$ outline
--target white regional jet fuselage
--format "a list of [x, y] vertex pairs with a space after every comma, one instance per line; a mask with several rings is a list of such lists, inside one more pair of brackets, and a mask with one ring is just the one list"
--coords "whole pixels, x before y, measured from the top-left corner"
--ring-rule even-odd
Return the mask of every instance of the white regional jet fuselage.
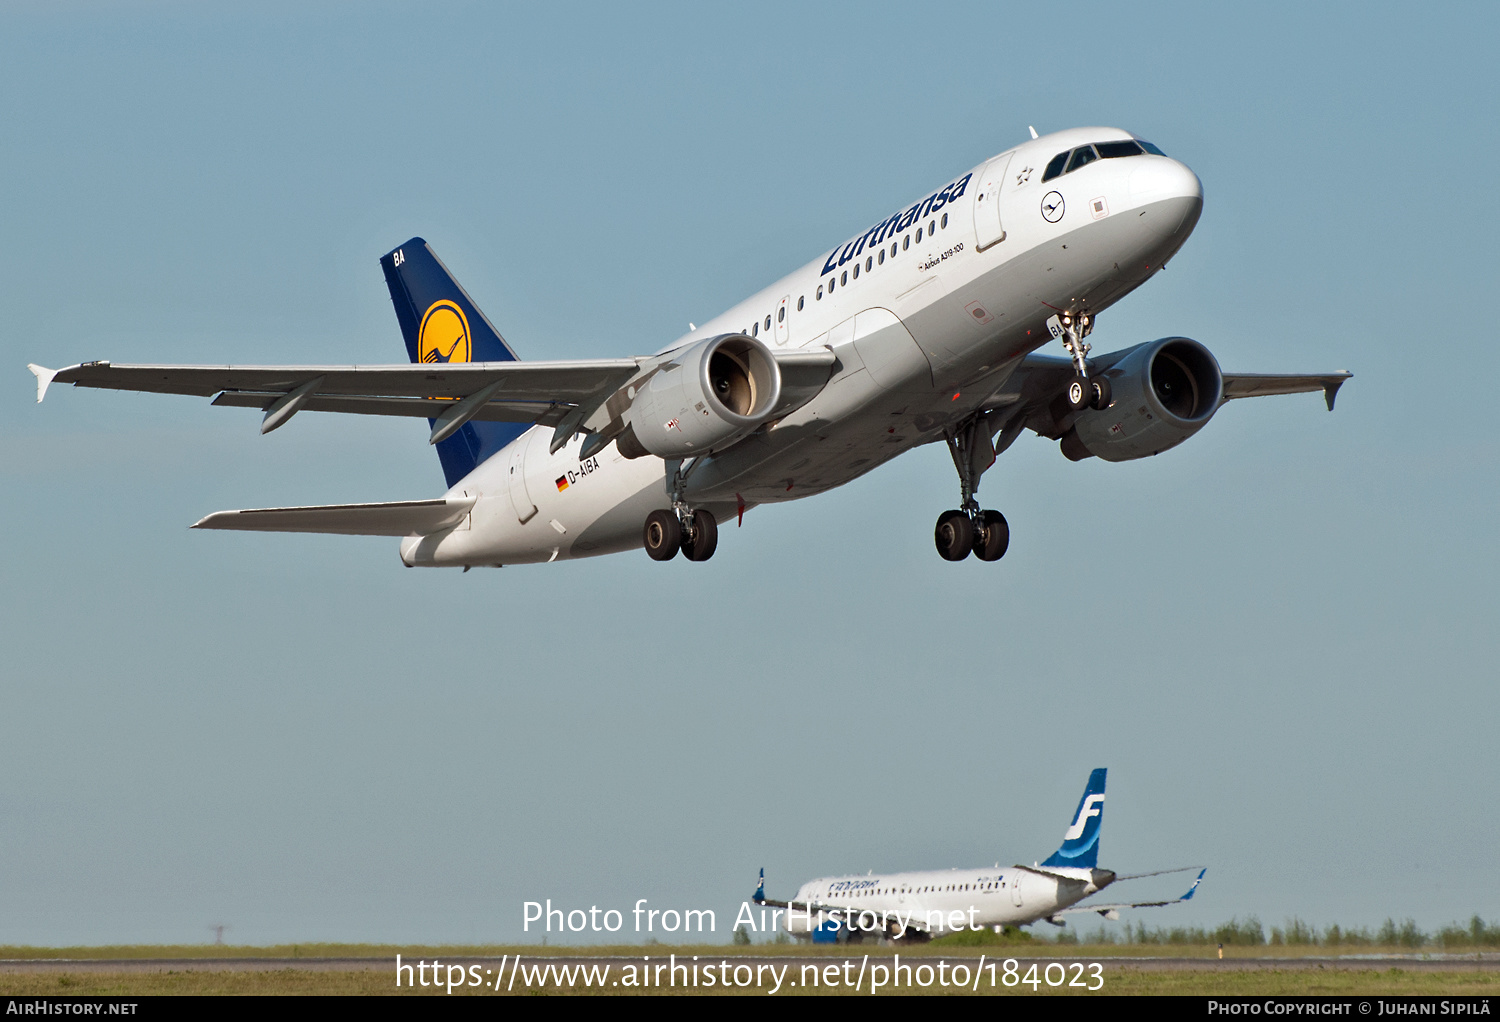
[[[774, 351], [831, 347], [837, 358], [834, 375], [814, 399], [726, 450], [699, 459], [681, 493], [686, 503], [726, 521], [750, 506], [811, 496], [848, 482], [915, 446], [943, 439], [947, 429], [995, 402], [1025, 355], [1052, 341], [1045, 323], [1055, 311], [1099, 313], [1157, 273], [1190, 235], [1202, 210], [1202, 185], [1188, 166], [1158, 154], [1099, 160], [1043, 182], [1048, 161], [1075, 146], [1133, 138], [1119, 129], [1083, 128], [1035, 138], [955, 177], [944, 186], [682, 337], [665, 352], [722, 334], [749, 334]], [[552, 428], [536, 425], [450, 488], [450, 498], [476, 498], [459, 527], [401, 541], [401, 557], [409, 565], [459, 566], [541, 562], [627, 550], [641, 544], [642, 523], [653, 510], [673, 507], [670, 485], [675, 464], [657, 457], [625, 458], [615, 444], [581, 459], [582, 433], [551, 454]], [[1054, 881], [1006, 873], [1006, 879], [967, 877], [961, 883], [996, 885], [988, 897], [1001, 922], [1033, 888], [1037, 898]]]
[[790, 909], [782, 921], [783, 928], [796, 936], [806, 936], [831, 917], [847, 924], [847, 930], [902, 938], [911, 935], [938, 937], [948, 933], [1005, 926], [1021, 926], [1056, 915], [1113, 882], [1115, 874], [1109, 870], [1054, 867], [1044, 870], [1015, 866], [1003, 868], [910, 872], [880, 876], [871, 875], [822, 878], [802, 884], [792, 902], [794, 906], [818, 905], [816, 911]]

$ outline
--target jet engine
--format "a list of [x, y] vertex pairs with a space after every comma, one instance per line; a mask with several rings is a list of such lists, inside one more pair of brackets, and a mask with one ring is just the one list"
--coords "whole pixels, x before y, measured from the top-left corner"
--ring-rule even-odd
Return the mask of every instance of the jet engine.
[[1187, 337], [1166, 338], [1125, 350], [1109, 365], [1109, 355], [1099, 361], [1107, 366], [1103, 373], [1110, 381], [1113, 402], [1105, 409], [1081, 411], [1060, 441], [1063, 454], [1075, 462], [1093, 455], [1114, 463], [1154, 455], [1178, 445], [1206, 425], [1223, 401], [1223, 378], [1218, 363], [1206, 347]]
[[675, 355], [649, 377], [634, 395], [629, 412], [630, 423], [616, 440], [618, 451], [628, 459], [650, 454], [667, 459], [697, 456], [738, 441], [765, 422], [780, 403], [782, 383], [779, 365], [766, 345], [746, 335], [730, 334], [703, 340]]

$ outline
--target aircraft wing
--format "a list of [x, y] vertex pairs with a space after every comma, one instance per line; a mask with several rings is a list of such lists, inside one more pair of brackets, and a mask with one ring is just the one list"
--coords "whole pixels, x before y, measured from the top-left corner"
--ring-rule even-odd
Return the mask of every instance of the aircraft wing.
[[[1070, 359], [1033, 353], [1024, 357], [1014, 372], [986, 404], [990, 409], [1046, 405], [1065, 387], [1075, 373]], [[1329, 411], [1333, 409], [1335, 395], [1344, 382], [1352, 378], [1352, 372], [1342, 371], [1328, 374], [1269, 374], [1223, 373], [1223, 400], [1274, 395], [1323, 392]], [[1124, 349], [1090, 361], [1096, 371], [1107, 370], [1122, 356], [1135, 349]]]
[[[1159, 907], [1187, 901], [1191, 899], [1206, 873], [1206, 868], [1201, 870], [1188, 890], [1181, 896], [1175, 899], [1128, 903], [1096, 904], [1083, 903], [1051, 913], [1053, 917], [1073, 913], [1094, 912], [1106, 918], [1117, 918], [1118, 909], [1149, 907]], [[1140, 874], [1139, 876], [1150, 876], [1159, 874]]]
[[1353, 375], [1345, 371], [1331, 374], [1314, 375], [1224, 374], [1223, 379], [1224, 400], [1260, 396], [1316, 392], [1323, 391], [1329, 412], [1333, 410], [1335, 397], [1339, 387]]
[[[40, 404], [52, 382], [98, 388], [214, 397], [214, 405], [263, 409], [262, 433], [272, 431], [302, 410], [417, 417], [435, 420], [430, 442], [437, 443], [471, 420], [525, 423], [556, 427], [554, 451], [596, 413], [611, 419], [629, 407], [631, 394], [621, 392], [631, 380], [641, 382], [673, 357], [671, 352], [649, 357], [600, 360], [321, 366], [243, 366], [115, 365], [107, 361], [86, 362], [55, 371], [35, 364], [27, 365], [37, 380], [37, 399]], [[782, 413], [814, 396], [827, 380], [835, 355], [826, 348], [774, 352], [773, 356], [784, 377]]]
[[761, 906], [786, 909], [794, 911], [805, 912], [812, 915], [822, 911], [831, 911], [845, 906], [824, 905], [820, 903], [808, 901], [803, 902], [774, 900], [765, 897], [765, 884], [764, 867], [760, 872], [759, 882], [752, 899], [756, 905]]
[[462, 399], [486, 394], [463, 419], [555, 425], [576, 406], [598, 404], [636, 375], [645, 359], [628, 358], [606, 360], [326, 366], [241, 366], [115, 365], [107, 361], [88, 362], [55, 371], [37, 365], [28, 366], [37, 378], [39, 403], [51, 383], [68, 383], [83, 387], [215, 397], [213, 404], [270, 409], [280, 401], [296, 400], [292, 411], [301, 410], [438, 418]]

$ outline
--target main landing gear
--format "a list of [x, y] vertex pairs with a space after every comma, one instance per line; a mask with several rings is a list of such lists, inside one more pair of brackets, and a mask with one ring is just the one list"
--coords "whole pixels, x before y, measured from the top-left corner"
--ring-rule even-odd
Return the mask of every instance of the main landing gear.
[[717, 544], [717, 525], [715, 517], [709, 511], [698, 509], [681, 518], [677, 509], [652, 511], [647, 517], [644, 529], [643, 542], [647, 553], [653, 560], [664, 561], [672, 559], [680, 550], [689, 561], [706, 561], [714, 554]]
[[979, 478], [995, 461], [995, 450], [986, 415], [977, 415], [966, 420], [948, 434], [947, 442], [959, 475], [962, 497], [962, 508], [944, 512], [939, 518], [935, 530], [935, 544], [940, 555], [948, 561], [962, 561], [972, 553], [983, 561], [997, 561], [1006, 553], [1010, 537], [1008, 524], [1001, 512], [980, 508], [975, 496]]
[[693, 561], [705, 561], [713, 556], [717, 545], [717, 523], [713, 514], [703, 509], [692, 510], [683, 498], [687, 477], [697, 460], [679, 462], [673, 470], [671, 484], [672, 508], [655, 510], [648, 515], [643, 529], [643, 544], [649, 556], [656, 561], [670, 561], [680, 550], [687, 559]]
[[1052, 335], [1060, 340], [1072, 358], [1075, 369], [1075, 377], [1069, 384], [1067, 396], [1069, 406], [1075, 411], [1087, 409], [1104, 410], [1112, 401], [1110, 382], [1106, 376], [1090, 378], [1085, 358], [1091, 348], [1084, 340], [1093, 329], [1093, 317], [1086, 313], [1063, 312], [1050, 317], [1047, 324]]

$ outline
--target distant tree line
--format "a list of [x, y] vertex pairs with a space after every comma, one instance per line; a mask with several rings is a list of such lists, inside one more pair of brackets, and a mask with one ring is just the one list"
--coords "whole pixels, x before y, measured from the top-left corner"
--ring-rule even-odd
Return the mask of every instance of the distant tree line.
[[1235, 918], [1213, 929], [1197, 927], [1149, 928], [1143, 923], [1127, 924], [1121, 933], [1101, 928], [1088, 935], [1066, 930], [1057, 937], [1058, 943], [1083, 944], [1272, 946], [1429, 947], [1444, 949], [1484, 947], [1500, 947], [1500, 923], [1487, 923], [1476, 914], [1466, 926], [1452, 922], [1431, 933], [1422, 930], [1411, 918], [1399, 923], [1389, 918], [1375, 931], [1365, 928], [1344, 928], [1335, 923], [1320, 931], [1295, 916], [1280, 927], [1271, 927], [1268, 935], [1258, 917]]

